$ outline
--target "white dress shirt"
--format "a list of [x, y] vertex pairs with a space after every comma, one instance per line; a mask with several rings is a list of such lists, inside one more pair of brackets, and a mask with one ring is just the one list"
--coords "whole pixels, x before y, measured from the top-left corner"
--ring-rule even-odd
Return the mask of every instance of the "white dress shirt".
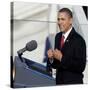
[[64, 38], [64, 42], [65, 42], [72, 29], [72, 27], [65, 33], [63, 33]]

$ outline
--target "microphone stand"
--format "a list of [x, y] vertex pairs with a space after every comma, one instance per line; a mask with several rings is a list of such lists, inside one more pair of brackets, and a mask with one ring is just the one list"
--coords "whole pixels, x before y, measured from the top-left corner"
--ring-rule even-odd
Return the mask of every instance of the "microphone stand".
[[18, 56], [21, 61], [24, 68], [27, 69], [28, 69], [28, 65], [26, 63], [24, 58], [22, 57], [23, 53], [19, 54], [18, 52]]
[[17, 51], [18, 55], [18, 56], [22, 63], [23, 62], [24, 62], [23, 58], [22, 57], [23, 53], [19, 54]]

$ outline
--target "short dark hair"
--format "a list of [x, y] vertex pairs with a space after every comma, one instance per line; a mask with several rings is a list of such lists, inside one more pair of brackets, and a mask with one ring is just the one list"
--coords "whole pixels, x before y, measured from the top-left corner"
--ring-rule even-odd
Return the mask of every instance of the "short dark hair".
[[71, 10], [67, 8], [63, 8], [58, 11], [60, 12], [65, 12], [70, 16], [68, 17], [73, 18], [73, 15]]

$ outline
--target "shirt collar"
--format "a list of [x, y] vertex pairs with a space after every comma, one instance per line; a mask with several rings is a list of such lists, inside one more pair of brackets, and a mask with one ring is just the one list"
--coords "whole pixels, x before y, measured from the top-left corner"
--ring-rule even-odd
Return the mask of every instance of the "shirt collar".
[[65, 38], [64, 39], [64, 43], [70, 33], [72, 29], [72, 27], [65, 33], [63, 33], [63, 34]]

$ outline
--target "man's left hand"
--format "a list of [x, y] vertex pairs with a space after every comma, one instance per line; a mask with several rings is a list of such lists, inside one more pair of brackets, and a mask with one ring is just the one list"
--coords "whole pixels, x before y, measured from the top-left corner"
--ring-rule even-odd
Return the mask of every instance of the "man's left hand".
[[59, 60], [60, 62], [62, 58], [62, 56], [63, 56], [61, 51], [57, 49], [55, 49], [53, 53], [55, 59]]

